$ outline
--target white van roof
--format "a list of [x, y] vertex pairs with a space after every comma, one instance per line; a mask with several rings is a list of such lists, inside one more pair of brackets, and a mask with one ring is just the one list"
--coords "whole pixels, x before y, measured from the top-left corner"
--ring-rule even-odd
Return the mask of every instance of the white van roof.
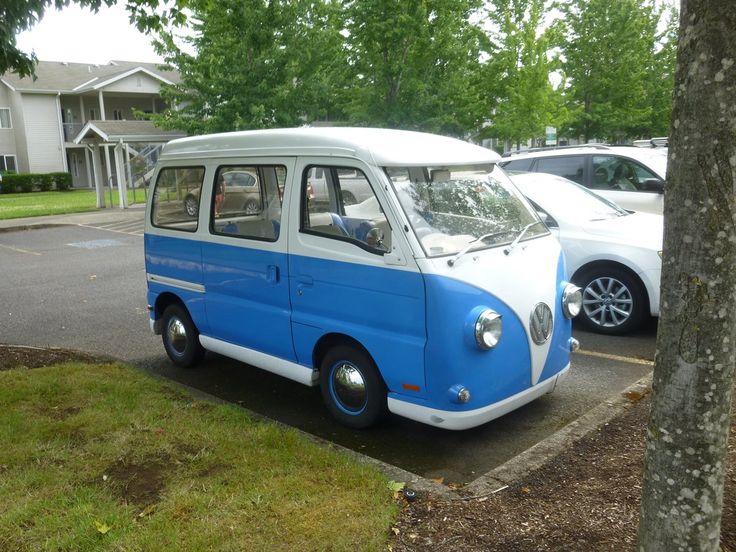
[[234, 132], [191, 137], [174, 140], [165, 145], [161, 156], [161, 160], [186, 158], [225, 157], [247, 155], [270, 156], [301, 155], [358, 157], [381, 166], [427, 166], [490, 163], [494, 163], [502, 158], [494, 151], [456, 139], [432, 134], [409, 131], [371, 128], [336, 127], [277, 129]]

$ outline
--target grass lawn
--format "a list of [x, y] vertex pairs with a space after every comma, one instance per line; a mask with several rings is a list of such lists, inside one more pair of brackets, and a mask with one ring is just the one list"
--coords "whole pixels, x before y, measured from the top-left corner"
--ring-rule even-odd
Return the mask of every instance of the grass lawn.
[[[0, 220], [48, 215], [72, 213], [96, 210], [96, 197], [94, 189], [83, 189], [60, 192], [43, 192], [0, 194]], [[144, 189], [136, 189], [127, 191], [129, 203], [145, 203]], [[113, 204], [118, 205], [120, 201], [116, 190], [113, 194]], [[105, 202], [109, 208], [110, 196], [109, 191], [105, 191]]]
[[389, 529], [398, 512], [387, 479], [370, 466], [357, 464], [346, 456], [310, 442], [298, 433], [250, 418], [243, 409], [198, 400], [170, 384], [161, 382], [123, 364], [66, 363], [47, 368], [0, 370], [0, 550], [123, 550], [127, 551], [216, 550], [380, 550], [387, 547]]

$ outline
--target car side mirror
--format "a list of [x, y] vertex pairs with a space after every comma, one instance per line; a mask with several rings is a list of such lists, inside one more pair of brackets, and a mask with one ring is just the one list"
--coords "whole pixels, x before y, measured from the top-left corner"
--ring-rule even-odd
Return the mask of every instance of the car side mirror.
[[647, 179], [642, 182], [642, 191], [655, 192], [660, 194], [664, 193], [664, 188], [665, 182], [661, 180], [657, 179]]

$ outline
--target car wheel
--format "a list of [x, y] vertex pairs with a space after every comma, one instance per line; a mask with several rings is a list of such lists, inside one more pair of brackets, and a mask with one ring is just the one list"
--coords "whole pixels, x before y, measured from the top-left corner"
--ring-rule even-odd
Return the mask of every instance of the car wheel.
[[387, 414], [387, 396], [386, 387], [374, 362], [364, 351], [347, 345], [341, 345], [333, 348], [327, 353], [320, 366], [320, 381], [322, 397], [330, 413], [342, 424], [354, 428], [362, 429], [373, 425]]
[[197, 198], [191, 195], [190, 195], [185, 198], [184, 203], [184, 209], [187, 215], [191, 217], [196, 217], [198, 214], [199, 204]]
[[175, 365], [186, 368], [191, 367], [200, 362], [204, 354], [204, 350], [199, 341], [199, 333], [187, 311], [183, 306], [177, 304], [168, 306], [163, 314], [162, 341], [167, 354]]
[[586, 272], [575, 278], [575, 283], [582, 288], [583, 303], [580, 315], [576, 318], [587, 328], [598, 333], [613, 335], [619, 335], [631, 332], [640, 326], [645, 318], [648, 307], [647, 295], [640, 281], [627, 271], [613, 266], [603, 266]]
[[244, 208], [245, 214], [249, 215], [258, 214], [260, 211], [260, 207], [257, 201], [253, 199], [250, 199], [245, 202]]
[[349, 205], [353, 205], [357, 204], [357, 201], [355, 197], [352, 192], [346, 191], [342, 191], [343, 205], [347, 206]]

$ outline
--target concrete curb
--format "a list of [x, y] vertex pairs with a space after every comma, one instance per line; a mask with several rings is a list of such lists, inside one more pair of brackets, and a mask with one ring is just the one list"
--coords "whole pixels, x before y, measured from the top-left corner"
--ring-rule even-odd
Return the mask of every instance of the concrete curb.
[[512, 484], [542, 466], [550, 460], [571, 447], [574, 443], [624, 412], [651, 391], [652, 381], [652, 371], [650, 373], [627, 388], [623, 392], [608, 399], [582, 416], [540, 442], [470, 483], [463, 490], [473, 496], [487, 495], [503, 486]]
[[145, 204], [135, 204], [126, 209], [109, 208], [83, 212], [57, 215], [48, 215], [36, 217], [28, 217], [16, 219], [8, 219], [0, 220], [0, 233], [47, 228], [62, 225], [99, 224], [119, 222], [129, 220], [143, 219], [145, 211]]

